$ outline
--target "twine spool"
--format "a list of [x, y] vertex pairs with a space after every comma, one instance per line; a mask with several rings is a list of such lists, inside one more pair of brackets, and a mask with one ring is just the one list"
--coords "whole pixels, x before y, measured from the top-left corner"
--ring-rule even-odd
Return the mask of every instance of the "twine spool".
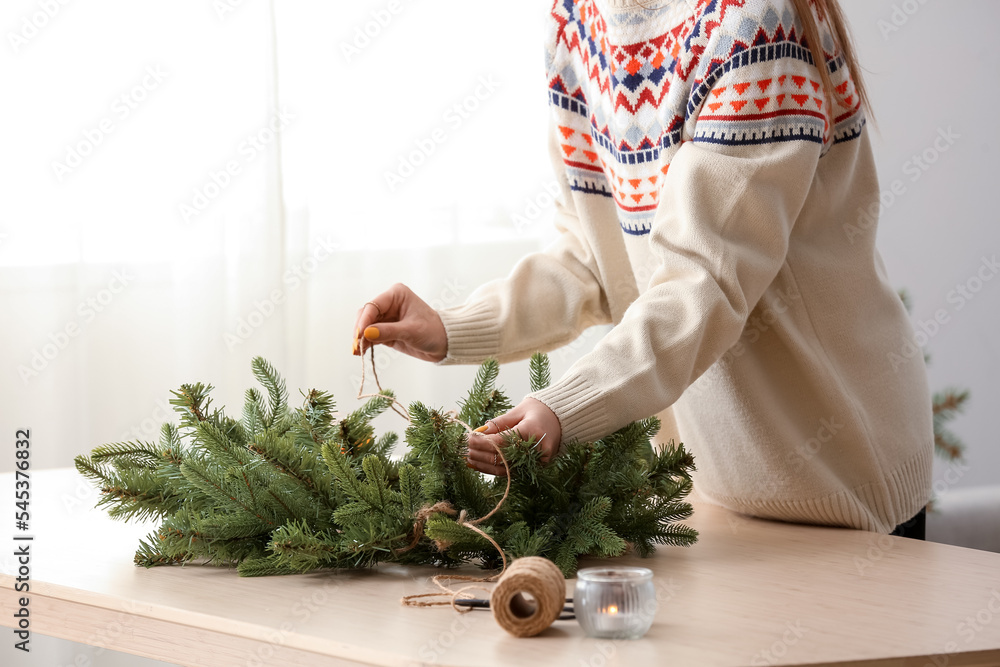
[[537, 635], [552, 625], [562, 612], [565, 601], [565, 585], [562, 573], [552, 561], [539, 557], [525, 557], [513, 561], [498, 581], [490, 596], [490, 606], [495, 620], [504, 630], [517, 637], [527, 637]]

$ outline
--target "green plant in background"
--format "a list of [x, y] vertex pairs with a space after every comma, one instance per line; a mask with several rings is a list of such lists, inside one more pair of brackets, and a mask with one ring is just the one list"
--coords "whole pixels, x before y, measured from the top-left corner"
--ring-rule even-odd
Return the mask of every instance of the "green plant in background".
[[[248, 389], [239, 421], [210, 406], [210, 385], [184, 384], [171, 400], [181, 425], [163, 424], [159, 443], [109, 443], [75, 459], [77, 469], [100, 488], [99, 505], [115, 519], [160, 519], [160, 527], [139, 544], [135, 564], [148, 567], [199, 560], [218, 565], [235, 565], [244, 576], [299, 573], [324, 568], [364, 568], [384, 561], [451, 566], [472, 560], [490, 569], [502, 563], [497, 548], [465, 519], [487, 516], [505, 496], [506, 478], [488, 478], [466, 466], [466, 425], [477, 426], [512, 408], [509, 399], [495, 386], [500, 366], [492, 359], [483, 364], [457, 416], [416, 403], [410, 405], [405, 454], [399, 460], [390, 456], [399, 439], [394, 432], [377, 437], [370, 422], [394, 403], [393, 393], [385, 390], [345, 417], [335, 417], [333, 396], [315, 389], [305, 393], [302, 407], [289, 409], [285, 383], [267, 361], [257, 357], [252, 371], [264, 390]], [[683, 500], [690, 491], [694, 458], [679, 444], [656, 451], [650, 442], [660, 423], [652, 418], [638, 421], [594, 443], [569, 443], [562, 454], [545, 466], [533, 443], [507, 433], [504, 453], [511, 470], [509, 495], [496, 512], [474, 525], [502, 548], [507, 558], [542, 556], [552, 559], [567, 577], [574, 575], [581, 555], [616, 556], [631, 548], [641, 556], [651, 555], [657, 544], [688, 546], [696, 541], [698, 532], [679, 522], [691, 516], [692, 507]], [[549, 381], [548, 358], [535, 354], [530, 365], [532, 390], [542, 389]]]
[[[934, 393], [932, 399], [933, 426], [934, 430], [935, 451], [938, 456], [948, 461], [964, 461], [965, 444], [946, 426], [963, 412], [970, 395], [968, 390], [949, 387]], [[904, 290], [900, 290], [899, 295], [908, 313], [912, 313], [912, 305], [908, 293]], [[930, 355], [924, 350], [925, 363], [930, 363]]]

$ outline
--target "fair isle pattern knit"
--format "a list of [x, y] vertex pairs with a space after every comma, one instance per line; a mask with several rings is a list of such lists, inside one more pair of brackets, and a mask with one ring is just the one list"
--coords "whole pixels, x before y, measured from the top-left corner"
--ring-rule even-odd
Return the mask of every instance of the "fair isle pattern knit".
[[865, 122], [858, 96], [842, 58], [836, 52], [826, 23], [819, 21], [829, 71], [836, 88], [832, 133], [826, 95], [812, 68], [813, 58], [796, 15], [788, 4], [779, 0], [669, 0], [655, 8], [615, 6], [605, 0], [555, 0], [551, 13], [553, 31], [547, 56], [550, 104], [557, 115], [564, 163], [572, 190], [614, 199], [622, 231], [637, 236], [649, 234], [672, 158], [684, 141], [740, 146], [788, 141], [808, 141], [823, 145], [824, 154], [832, 145], [857, 139]]

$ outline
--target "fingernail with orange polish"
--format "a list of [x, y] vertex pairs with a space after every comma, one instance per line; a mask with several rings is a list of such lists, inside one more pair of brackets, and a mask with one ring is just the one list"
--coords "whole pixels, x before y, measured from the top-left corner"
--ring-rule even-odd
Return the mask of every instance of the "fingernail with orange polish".
[[489, 426], [490, 425], [486, 424], [475, 429], [475, 432], [480, 433], [482, 433], [488, 430]]
[[466, 466], [471, 469], [475, 469], [475, 467], [472, 463], [467, 461]]
[[376, 340], [379, 338], [380, 334], [379, 330], [375, 326], [370, 326], [364, 330], [364, 337], [369, 340]]

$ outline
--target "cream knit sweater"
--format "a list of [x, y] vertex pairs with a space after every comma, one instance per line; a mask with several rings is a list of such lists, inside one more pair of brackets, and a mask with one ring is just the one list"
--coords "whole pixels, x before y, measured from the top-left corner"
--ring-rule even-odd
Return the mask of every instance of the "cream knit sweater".
[[[561, 237], [551, 249], [524, 258], [507, 278], [480, 287], [464, 305], [440, 311], [448, 336], [448, 363], [473, 363], [492, 355], [504, 362], [567, 344], [591, 324], [614, 323], [614, 328], [558, 381], [534, 395], [559, 416], [565, 441], [590, 441], [672, 405], [679, 435], [698, 461], [697, 489], [702, 496], [739, 512], [767, 518], [886, 532], [916, 514], [929, 498], [933, 442], [930, 398], [923, 358], [911, 344], [914, 332], [875, 247], [876, 230], [869, 212], [879, 193], [869, 136], [853, 83], [838, 53], [827, 61], [836, 87], [832, 115], [792, 4], [787, 0], [669, 0], [645, 9], [632, 0], [557, 0], [552, 8], [547, 63], [551, 117], [551, 154], [562, 192], [555, 219]], [[833, 48], [826, 23], [819, 21], [828, 55]]]

